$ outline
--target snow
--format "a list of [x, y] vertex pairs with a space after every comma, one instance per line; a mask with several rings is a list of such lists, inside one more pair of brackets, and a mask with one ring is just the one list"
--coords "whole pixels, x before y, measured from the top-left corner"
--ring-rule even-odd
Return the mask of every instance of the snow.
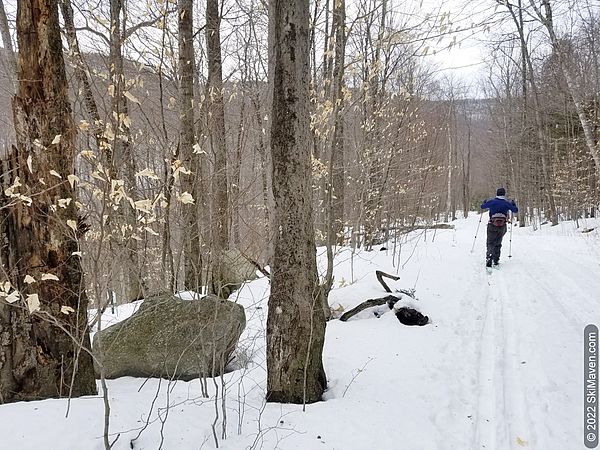
[[[215, 448], [212, 427], [218, 409], [216, 432], [221, 449], [404, 449], [408, 450], [521, 449], [559, 450], [583, 448], [582, 381], [583, 329], [587, 323], [600, 323], [600, 233], [600, 221], [565, 222], [555, 227], [513, 229], [511, 255], [508, 259], [510, 234], [505, 237], [500, 269], [488, 275], [484, 269], [485, 229], [481, 226], [473, 254], [471, 250], [479, 216], [454, 221], [455, 230], [419, 230], [372, 252], [341, 250], [336, 254], [335, 283], [329, 302], [334, 308], [347, 310], [367, 299], [386, 296], [375, 277], [375, 269], [401, 276], [399, 281], [386, 280], [392, 289], [416, 289], [417, 301], [404, 296], [397, 306], [412, 306], [430, 317], [432, 323], [424, 327], [403, 327], [391, 312], [377, 319], [367, 311], [349, 322], [329, 321], [323, 357], [329, 385], [323, 402], [305, 406], [264, 403], [266, 378], [265, 335], [269, 284], [264, 277], [247, 284], [230, 298], [244, 305], [248, 323], [240, 341], [235, 368], [221, 379], [209, 380], [210, 398], [202, 398], [199, 382], [171, 382], [167, 380], [124, 378], [108, 381], [111, 415], [111, 441], [118, 437], [114, 449], [176, 449]], [[101, 396], [72, 399], [68, 418], [66, 399], [0, 405], [0, 449], [103, 449], [103, 402]], [[139, 305], [138, 301], [103, 316], [103, 327], [130, 316]], [[221, 439], [222, 414], [220, 392], [222, 381], [226, 387], [227, 439]], [[324, 273], [325, 261], [321, 248], [319, 266]], [[219, 387], [219, 399], [215, 405], [215, 387]], [[586, 227], [596, 229], [588, 233], [580, 233]]]

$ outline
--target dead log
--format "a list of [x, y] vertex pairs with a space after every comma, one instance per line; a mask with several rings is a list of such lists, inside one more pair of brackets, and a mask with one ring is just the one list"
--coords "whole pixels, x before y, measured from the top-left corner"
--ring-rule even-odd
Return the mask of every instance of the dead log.
[[[417, 225], [405, 227], [397, 227], [395, 230], [401, 231], [403, 233], [419, 230], [442, 229], [442, 230], [447, 229], [454, 229], [455, 227], [454, 225], [445, 223], [438, 223], [440, 224], [424, 225]], [[395, 228], [390, 228], [391, 230]]]
[[[369, 308], [385, 305], [387, 305], [391, 311], [394, 307], [394, 305], [402, 298], [392, 295], [385, 296], [387, 297], [366, 300], [350, 310], [346, 312], [340, 317], [339, 321], [346, 321], [360, 312]], [[429, 321], [428, 316], [425, 316], [418, 311], [411, 308], [404, 307], [396, 309], [395, 314], [399, 321], [406, 325], [426, 325]], [[389, 278], [395, 281], [401, 278], [381, 271], [377, 270], [375, 271], [377, 279], [383, 287], [386, 292], [392, 293], [392, 291], [382, 278], [384, 277]], [[414, 289], [407, 290], [401, 289], [395, 291], [417, 300]]]
[[[395, 232], [396, 235], [400, 235], [419, 230], [436, 230], [440, 229], [442, 230], [455, 229], [455, 225], [444, 223], [437, 223], [439, 224], [422, 225], [394, 226], [377, 230], [377, 235], [373, 239], [373, 245], [381, 245], [388, 241], [390, 232]], [[353, 234], [359, 238], [366, 234], [363, 232], [357, 232]]]
[[[390, 310], [394, 310], [394, 305], [401, 299], [394, 296], [385, 296], [387, 297], [366, 300], [340, 317], [339, 321], [348, 321], [349, 319], [362, 311], [373, 307], [387, 305]], [[395, 315], [400, 322], [405, 325], [411, 326], [415, 325], [422, 326], [429, 323], [429, 318], [413, 308], [405, 307], [402, 307], [395, 309]], [[380, 317], [376, 312], [375, 316]]]
[[391, 295], [383, 298], [370, 299], [363, 302], [354, 308], [346, 312], [340, 317], [339, 321], [346, 321], [355, 315], [366, 309], [377, 306], [381, 306], [387, 304], [390, 309], [392, 309], [394, 305], [400, 298]]

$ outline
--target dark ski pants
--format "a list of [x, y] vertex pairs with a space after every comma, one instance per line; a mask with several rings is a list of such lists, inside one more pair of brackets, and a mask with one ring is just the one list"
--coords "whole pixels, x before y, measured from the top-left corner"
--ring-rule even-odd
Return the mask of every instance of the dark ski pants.
[[503, 227], [498, 227], [492, 224], [493, 223], [488, 223], [487, 228], [487, 245], [486, 262], [491, 262], [492, 261], [496, 263], [499, 261], [501, 250], [503, 236], [507, 233], [507, 228], [506, 223]]

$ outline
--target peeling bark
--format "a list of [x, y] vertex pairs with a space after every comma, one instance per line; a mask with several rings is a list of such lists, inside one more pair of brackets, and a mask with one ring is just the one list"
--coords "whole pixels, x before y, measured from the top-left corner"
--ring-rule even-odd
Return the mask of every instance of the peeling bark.
[[[74, 171], [75, 147], [75, 129], [71, 114], [58, 17], [57, 0], [25, 0], [18, 3], [17, 22], [17, 37], [19, 46], [18, 77], [19, 81], [17, 93], [13, 99], [13, 110], [17, 144], [10, 156], [10, 173], [4, 173], [3, 185], [14, 182], [18, 176], [21, 185], [19, 192], [33, 199], [31, 206], [18, 202], [7, 207], [2, 232], [8, 244], [4, 261], [11, 284], [21, 292], [21, 299], [11, 305], [0, 299], [0, 402], [96, 394], [96, 388], [91, 356], [85, 351], [90, 347], [87, 320], [87, 302], [80, 259], [72, 253], [78, 250], [78, 240], [86, 229], [75, 208], [74, 191], [66, 179]], [[35, 294], [39, 296], [40, 310], [31, 314], [24, 299]], [[43, 274], [53, 274], [59, 281], [41, 280]], [[56, 206], [59, 199], [71, 199], [65, 208]], [[23, 282], [27, 274], [38, 281], [29, 285]], [[68, 315], [60, 312], [63, 305], [74, 310]], [[69, 220], [77, 222], [76, 231], [66, 225]], [[50, 170], [56, 171], [62, 178], [51, 175]]]

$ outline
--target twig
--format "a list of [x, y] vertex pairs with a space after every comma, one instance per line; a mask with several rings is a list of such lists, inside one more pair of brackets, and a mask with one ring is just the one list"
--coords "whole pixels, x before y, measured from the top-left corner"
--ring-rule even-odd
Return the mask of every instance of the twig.
[[211, 425], [212, 430], [216, 448], [219, 448], [219, 443], [216, 430], [216, 425], [218, 421], [219, 417], [218, 399], [219, 393], [219, 387], [213, 373], [213, 382], [215, 389], [215, 397], [214, 401], [215, 417], [213, 422]]
[[[147, 418], [143, 427], [139, 430], [138, 434], [134, 438], [130, 440], [130, 447], [133, 448], [136, 440], [140, 438], [141, 434], [146, 430], [149, 425], [153, 409], [159, 395], [161, 386], [162, 378], [159, 378], [157, 390], [155, 395], [151, 403]], [[142, 385], [138, 391], [139, 393], [143, 386], [148, 380], [150, 378], [147, 378]]]
[[359, 374], [363, 372], [365, 368], [368, 364], [370, 362], [374, 359], [373, 358], [369, 358], [366, 362], [361, 369], [358, 369], [352, 378], [350, 382], [346, 387], [342, 395], [342, 398], [344, 398], [349, 388], [353, 383], [358, 376]]

